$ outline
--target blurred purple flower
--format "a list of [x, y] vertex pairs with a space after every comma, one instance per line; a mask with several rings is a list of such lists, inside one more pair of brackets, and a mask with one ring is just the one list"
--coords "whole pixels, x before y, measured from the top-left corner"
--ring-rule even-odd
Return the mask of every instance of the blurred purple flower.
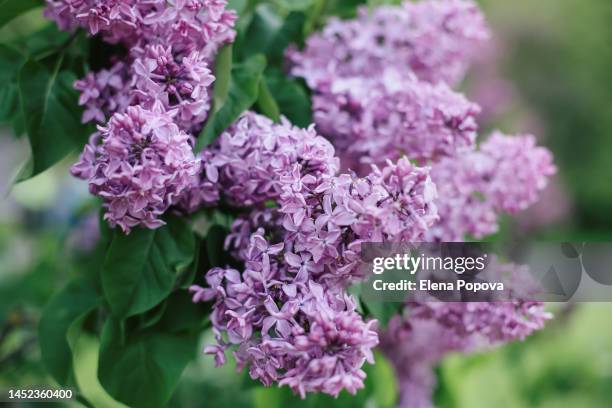
[[445, 82], [454, 86], [463, 76], [467, 68], [478, 52], [478, 46], [488, 39], [488, 30], [483, 15], [477, 5], [468, 0], [425, 0], [415, 3], [407, 1], [400, 6], [380, 6], [373, 10], [366, 7], [361, 8], [357, 19], [349, 20], [330, 19], [323, 31], [308, 37], [304, 51], [290, 50], [288, 54], [292, 75], [304, 77], [310, 87], [318, 91], [327, 91], [336, 79], [355, 77], [376, 77], [391, 67], [404, 77], [414, 73], [421, 80], [433, 83]]

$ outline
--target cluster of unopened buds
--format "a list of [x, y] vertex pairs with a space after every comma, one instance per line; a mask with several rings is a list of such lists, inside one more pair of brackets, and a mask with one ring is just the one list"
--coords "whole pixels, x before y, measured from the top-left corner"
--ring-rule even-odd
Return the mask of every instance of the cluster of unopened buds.
[[477, 118], [480, 108], [452, 89], [460, 81], [488, 34], [483, 15], [470, 0], [432, 0], [361, 10], [355, 20], [330, 20], [322, 31], [307, 39], [304, 49], [291, 48], [286, 52], [290, 74], [304, 78], [312, 91], [314, 124], [307, 129], [297, 128], [284, 119], [278, 124], [255, 112], [246, 112], [208, 148], [196, 155], [193, 151], [194, 140], [208, 117], [214, 73], [211, 69], [219, 46], [234, 39], [234, 13], [225, 9], [226, 0], [130, 0], [96, 1], [48, 0], [47, 15], [65, 30], [81, 27], [111, 43], [125, 45], [130, 51], [112, 61], [110, 68], [91, 73], [76, 83], [85, 111], [83, 119], [101, 124], [71, 172], [89, 183], [91, 193], [102, 198], [109, 223], [127, 232], [136, 227], [157, 228], [164, 224], [160, 217], [173, 207], [187, 213], [220, 203], [249, 210], [234, 223], [225, 247], [243, 266], [242, 270], [215, 267], [205, 275], [206, 286], [193, 286], [194, 301], [214, 302], [211, 319], [217, 342], [205, 349], [224, 365], [228, 348], [233, 348], [237, 364], [263, 383], [286, 385], [303, 397], [310, 391], [336, 395], [344, 389], [353, 393], [364, 386], [363, 362], [373, 362], [372, 349], [382, 342], [383, 350], [394, 358], [406, 399], [421, 380], [423, 389], [432, 389], [430, 368], [445, 352], [518, 339], [541, 327], [548, 316], [540, 303], [517, 302], [469, 304], [406, 304], [406, 314], [393, 319], [385, 332], [378, 329], [374, 320], [365, 320], [356, 310], [356, 299], [346, 293], [349, 285], [363, 278], [358, 265], [362, 242], [463, 241], [468, 235], [478, 239], [496, 231], [498, 215], [520, 211], [533, 204], [555, 170], [549, 151], [536, 145], [533, 136], [507, 136], [497, 131], [477, 146]]

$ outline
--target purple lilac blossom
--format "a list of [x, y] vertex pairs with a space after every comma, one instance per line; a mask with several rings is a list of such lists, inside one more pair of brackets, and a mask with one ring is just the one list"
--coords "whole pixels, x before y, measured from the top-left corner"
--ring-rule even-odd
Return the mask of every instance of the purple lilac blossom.
[[83, 123], [92, 122], [103, 124], [114, 113], [123, 113], [130, 104], [128, 68], [125, 63], [121, 61], [116, 61], [110, 69], [103, 69], [97, 72], [89, 72], [83, 79], [76, 81], [74, 85], [75, 89], [81, 92], [78, 105], [86, 107], [81, 120]]
[[556, 172], [551, 153], [545, 148], [537, 146], [534, 137], [529, 135], [507, 136], [495, 131], [486, 141], [481, 144], [480, 149], [455, 158], [446, 158], [433, 165], [431, 174], [438, 191], [437, 205], [441, 219], [427, 233], [427, 239], [443, 241], [464, 241], [467, 235], [479, 239], [496, 232], [498, 216], [503, 213], [514, 213], [524, 210], [536, 201], [540, 192], [546, 187], [548, 178]]
[[365, 361], [373, 363], [372, 349], [378, 342], [374, 321], [365, 322], [355, 310], [355, 300], [341, 291], [334, 291], [317, 284], [303, 275], [304, 279], [299, 279], [287, 268], [282, 256], [283, 243], [270, 245], [263, 236], [264, 230], [260, 229], [249, 238], [245, 261], [246, 269], [241, 273], [233, 269], [214, 268], [206, 274], [207, 288], [195, 286], [190, 289], [194, 292], [194, 301], [214, 301], [211, 319], [218, 344], [206, 347], [205, 352], [215, 355], [216, 365], [225, 364], [225, 350], [233, 345], [237, 346], [234, 356], [239, 370], [248, 368], [251, 378], [260, 380], [265, 386], [275, 382], [288, 386], [303, 397], [308, 392], [323, 392], [336, 396], [343, 388], [354, 394], [362, 386], [365, 374], [361, 368]]
[[186, 131], [195, 130], [206, 119], [210, 105], [209, 88], [215, 79], [208, 67], [208, 63], [198, 51], [194, 51], [187, 55], [183, 56], [175, 54], [171, 45], [167, 46], [157, 44], [133, 49], [131, 54], [135, 56], [132, 66], [133, 90], [134, 103], [147, 109], [157, 101], [161, 101], [166, 111], [175, 109], [179, 112], [176, 117], [177, 124]]
[[84, 122], [95, 121], [103, 124], [114, 112], [123, 112], [128, 105], [140, 105], [147, 110], [159, 99], [167, 110], [177, 109], [179, 114], [173, 115], [178, 125], [184, 130], [191, 133], [199, 132], [210, 108], [211, 85], [215, 78], [209, 69], [220, 46], [234, 40], [235, 34], [232, 28], [236, 17], [235, 12], [224, 9], [228, 3], [224, 0], [175, 0], [171, 1], [113, 0], [102, 2], [95, 0], [47, 0], [46, 16], [56, 21], [61, 29], [72, 30], [81, 27], [88, 29], [91, 35], [101, 34], [104, 41], [124, 44], [130, 51], [129, 55], [118, 61], [108, 70], [104, 69], [96, 73], [90, 71], [84, 79], [76, 82], [75, 86], [81, 93], [80, 104], [85, 106]]
[[388, 68], [375, 79], [355, 78], [339, 79], [334, 82], [329, 92], [318, 92], [313, 97], [313, 110], [317, 129], [331, 140], [341, 154], [343, 166], [358, 170], [367, 169], [368, 162], [383, 163], [385, 159], [396, 160], [403, 156], [423, 162], [460, 154], [473, 148], [476, 138], [477, 125], [475, 119], [480, 107], [468, 101], [463, 95], [454, 92], [444, 83], [433, 85], [416, 80], [413, 76], [403, 77]]
[[361, 368], [365, 361], [373, 362], [371, 350], [378, 342], [373, 321], [365, 323], [355, 310], [355, 300], [343, 292], [349, 283], [362, 278], [359, 266], [359, 244], [366, 240], [418, 239], [436, 219], [435, 190], [426, 169], [415, 167], [406, 158], [379, 168], [375, 166], [366, 178], [345, 174], [337, 175], [338, 165], [332, 146], [310, 129], [302, 130], [283, 124], [277, 125], [257, 114], [247, 112], [209, 151], [214, 155], [208, 162], [215, 169], [205, 169], [209, 182], [217, 181], [223, 196], [236, 194], [226, 189], [223, 178], [231, 176], [242, 181], [239, 186], [256, 186], [240, 190], [241, 199], [254, 204], [274, 199], [278, 208], [255, 209], [249, 217], [237, 219], [226, 241], [226, 249], [244, 263], [244, 270], [214, 268], [206, 274], [207, 287], [192, 286], [195, 301], [214, 301], [212, 322], [218, 344], [206, 348], [206, 352], [216, 355], [217, 364], [225, 363], [225, 352], [232, 344], [238, 348], [234, 355], [240, 369], [248, 367], [251, 377], [269, 385], [274, 382], [288, 386], [303, 397], [308, 392], [323, 392], [336, 396], [343, 388], [352, 393], [363, 386], [364, 373]]
[[222, 133], [212, 146], [201, 154], [204, 166], [200, 181], [200, 187], [195, 186], [184, 200], [190, 203], [189, 208], [194, 209], [198, 207], [198, 197], [202, 204], [210, 204], [214, 202], [212, 196], [202, 196], [198, 190], [211, 191], [211, 186], [216, 186], [222, 198], [232, 205], [242, 207], [257, 205], [278, 198], [281, 192], [281, 176], [290, 172], [294, 163], [301, 163], [302, 171], [317, 177], [323, 174], [334, 175], [338, 170], [338, 160], [334, 155], [334, 149], [330, 142], [316, 134], [312, 126], [307, 129], [302, 129], [294, 126], [284, 119], [278, 124], [263, 116], [252, 112], [246, 112], [226, 131]]
[[[198, 133], [209, 113], [211, 85], [215, 78], [209, 69], [218, 49], [223, 43], [233, 41], [235, 34], [232, 28], [236, 17], [234, 12], [225, 10], [226, 0], [140, 0], [114, 0], [103, 2], [92, 0], [47, 0], [46, 16], [57, 22], [61, 29], [70, 30], [83, 26], [92, 36], [100, 33], [105, 41], [122, 44], [130, 49], [126, 57], [112, 57], [112, 68], [89, 73], [74, 85], [81, 93], [79, 104], [85, 107], [83, 122], [93, 121], [103, 125], [110, 117], [108, 125], [92, 137], [92, 142], [86, 146], [79, 162], [73, 168], [73, 175], [90, 181], [90, 192], [105, 198], [106, 217], [111, 225], [118, 225], [126, 232], [137, 225], [155, 228], [162, 225], [161, 214], [179, 201], [190, 210], [204, 201], [212, 203], [218, 196], [217, 188], [198, 180], [199, 161], [190, 153], [192, 137], [188, 135]], [[183, 192], [192, 190], [191, 199], [182, 198]], [[152, 121], [149, 125], [140, 122], [143, 117]], [[161, 129], [151, 129], [153, 123]], [[122, 142], [125, 148], [117, 149]], [[193, 192], [195, 186], [202, 187]]]
[[[228, 247], [246, 265], [243, 272], [231, 269], [214, 268], [206, 274], [207, 287], [192, 286], [195, 301], [215, 301], [211, 320], [218, 344], [207, 347], [205, 351], [214, 355], [218, 365], [225, 364], [225, 351], [232, 345], [239, 347], [234, 354], [240, 370], [248, 366], [250, 376], [268, 386], [274, 382], [288, 386], [304, 398], [306, 392], [323, 392], [336, 396], [343, 388], [352, 393], [363, 386], [364, 373], [361, 368], [365, 361], [373, 363], [371, 350], [378, 342], [373, 321], [365, 323], [355, 311], [355, 300], [344, 293], [343, 287], [330, 283], [337, 281], [340, 272], [332, 262], [337, 262], [332, 256], [350, 258], [351, 248], [346, 248], [344, 253], [338, 253], [343, 247], [343, 237], [349, 237], [348, 242], [356, 242], [347, 227], [334, 225], [334, 218], [325, 213], [318, 216], [326, 231], [310, 231], [311, 236], [325, 234], [323, 241], [315, 241], [306, 235], [309, 228], [301, 228], [299, 237], [295, 231], [285, 229], [286, 217], [277, 209], [256, 210], [250, 219], [238, 219], [226, 243]], [[394, 185], [395, 171], [381, 171], [389, 186]], [[337, 211], [338, 223], [343, 224], [348, 220]], [[267, 225], [266, 231], [261, 227], [249, 236], [253, 227]], [[341, 243], [334, 249], [332, 238]], [[305, 216], [302, 225], [310, 224]], [[336, 206], [331, 213], [340, 208]]]
[[71, 31], [79, 27], [85, 28], [92, 35], [101, 34], [105, 41], [112, 43], [123, 43], [129, 47], [141, 42], [163, 42], [180, 48], [185, 52], [207, 50], [207, 56], [213, 55], [220, 44], [233, 41], [235, 34], [232, 28], [236, 18], [235, 12], [226, 10], [227, 0], [110, 0], [106, 1], [92, 0], [46, 0], [47, 6], [45, 12], [46, 17], [55, 21], [62, 30]]
[[85, 148], [79, 160], [70, 170], [75, 177], [88, 181], [90, 192], [104, 200], [103, 206], [106, 211], [104, 217], [113, 227], [117, 225], [127, 234], [136, 225], [154, 229], [164, 224], [161, 217], [167, 209], [178, 201], [182, 192], [188, 187], [199, 170], [200, 163], [194, 156], [189, 136], [178, 128], [166, 111], [158, 103], [150, 111], [137, 106], [128, 107], [124, 114], [117, 113], [112, 116], [106, 127], [99, 127], [99, 132], [93, 135], [90, 142]]
[[297, 165], [291, 173], [283, 178], [285, 186], [278, 203], [280, 212], [283, 216], [283, 227], [292, 243], [286, 243], [286, 247], [292, 251], [286, 261], [293, 265], [312, 260], [314, 265], [325, 266], [308, 272], [328, 286], [343, 286], [364, 276], [358, 266], [361, 243], [365, 241], [381, 242], [394, 240], [413, 241], [420, 239], [428, 228], [437, 220], [437, 211], [433, 202], [436, 196], [435, 188], [429, 178], [428, 169], [415, 168], [407, 159], [402, 159], [397, 164], [389, 163], [382, 169], [374, 167], [372, 173], [363, 179], [346, 174], [333, 177], [324, 177], [318, 180], [309, 175], [302, 176]]
[[308, 38], [303, 52], [293, 49], [288, 52], [292, 75], [304, 77], [310, 88], [326, 92], [336, 79], [351, 77], [375, 77], [391, 66], [403, 76], [413, 73], [420, 79], [432, 83], [444, 82], [454, 85], [462, 78], [469, 64], [476, 56], [478, 48], [489, 36], [484, 17], [476, 4], [468, 0], [426, 0], [414, 3], [406, 1], [400, 6], [382, 6], [372, 10], [366, 7], [360, 8], [357, 19], [349, 20], [331, 19], [322, 31]]
[[[545, 322], [552, 317], [544, 308], [544, 303], [525, 300], [513, 300], [511, 301], [461, 302], [408, 302], [401, 314], [392, 318], [386, 330], [380, 334], [381, 348], [393, 363], [400, 385], [400, 400], [398, 406], [404, 408], [432, 408], [432, 395], [435, 384], [434, 366], [449, 352], [459, 352], [468, 353], [516, 340], [524, 340], [527, 336], [543, 327]], [[528, 294], [530, 290], [535, 290], [535, 283], [530, 277], [527, 267], [513, 264], [504, 264], [493, 258], [489, 263], [487, 273], [493, 276], [504, 274], [512, 278], [505, 281], [522, 293]]]

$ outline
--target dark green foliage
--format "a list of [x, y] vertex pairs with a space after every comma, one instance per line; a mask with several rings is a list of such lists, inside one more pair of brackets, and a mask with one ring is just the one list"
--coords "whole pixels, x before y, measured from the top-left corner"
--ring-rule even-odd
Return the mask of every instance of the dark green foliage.
[[133, 230], [128, 236], [116, 229], [105, 259], [101, 274], [104, 296], [114, 316], [119, 319], [146, 312], [158, 304], [170, 294], [178, 276], [192, 265], [195, 252], [195, 238], [188, 224], [177, 218], [170, 218], [167, 225], [155, 230], [139, 228]]

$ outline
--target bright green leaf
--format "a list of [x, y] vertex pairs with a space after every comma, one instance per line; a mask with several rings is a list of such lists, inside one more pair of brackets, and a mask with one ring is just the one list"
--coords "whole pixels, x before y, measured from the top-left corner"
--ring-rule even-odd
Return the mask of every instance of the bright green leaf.
[[388, 359], [380, 353], [375, 353], [375, 363], [371, 365], [368, 364], [365, 368], [367, 376], [365, 383], [366, 390], [371, 394], [371, 398], [376, 402], [375, 406], [382, 408], [392, 408], [396, 406], [399, 392], [396, 375], [393, 367]]
[[194, 257], [195, 249], [195, 240], [193, 232], [188, 224], [181, 220], [173, 218], [169, 220], [167, 225], [155, 230], [140, 228], [134, 229], [128, 236], [119, 231], [115, 232], [104, 262], [102, 273], [102, 284], [104, 295], [115, 318], [124, 318], [144, 312], [154, 307], [170, 294], [175, 283], [177, 276], [190, 267]]
[[30, 10], [35, 8], [44, 6], [43, 2], [39, 0], [0, 0], [0, 28], [2, 27], [15, 18], [24, 13]]
[[383, 328], [386, 327], [390, 319], [394, 316], [398, 314], [401, 309], [401, 303], [390, 302], [382, 301], [373, 301], [365, 300], [363, 297], [360, 299], [363, 306], [368, 310], [364, 311], [369, 314], [378, 320], [379, 326]]
[[276, 122], [280, 121], [280, 110], [265, 81], [260, 81], [259, 94], [257, 102], [257, 105], [261, 113]]
[[85, 333], [81, 333], [78, 337], [71, 339], [70, 344], [72, 350], [75, 379], [80, 391], [85, 399], [89, 403], [94, 407], [115, 408], [128, 408], [127, 406], [116, 401], [106, 392], [99, 382], [97, 375], [99, 351], [100, 346], [98, 338]]
[[209, 116], [206, 126], [200, 134], [196, 147], [196, 151], [200, 151], [205, 147], [209, 145], [245, 111], [251, 107], [257, 100], [259, 89], [259, 83], [266, 65], [265, 57], [257, 55], [240, 64], [236, 64], [232, 69], [229, 91], [225, 102], [221, 108], [216, 112]]
[[299, 10], [303, 11], [308, 9], [313, 6], [314, 0], [277, 0], [280, 5], [288, 10]]
[[99, 360], [98, 375], [101, 384], [112, 397], [134, 408], [148, 408], [165, 407], [173, 392], [186, 365], [195, 356], [198, 338], [197, 334], [186, 333], [180, 334], [171, 334], [149, 331], [123, 334], [119, 322], [111, 318], [106, 321], [102, 336]]
[[100, 304], [100, 298], [93, 285], [88, 281], [82, 278], [77, 278], [68, 284], [63, 290], [53, 297], [44, 310], [40, 322], [38, 332], [42, 359], [47, 369], [61, 385], [68, 384], [72, 375], [72, 357], [70, 348], [67, 338], [67, 334], [70, 327], [74, 322], [88, 314]]
[[217, 112], [223, 105], [227, 98], [229, 91], [232, 69], [232, 63], [233, 47], [231, 44], [227, 44], [221, 49], [217, 55], [215, 63], [215, 77], [213, 101], [213, 112]]

